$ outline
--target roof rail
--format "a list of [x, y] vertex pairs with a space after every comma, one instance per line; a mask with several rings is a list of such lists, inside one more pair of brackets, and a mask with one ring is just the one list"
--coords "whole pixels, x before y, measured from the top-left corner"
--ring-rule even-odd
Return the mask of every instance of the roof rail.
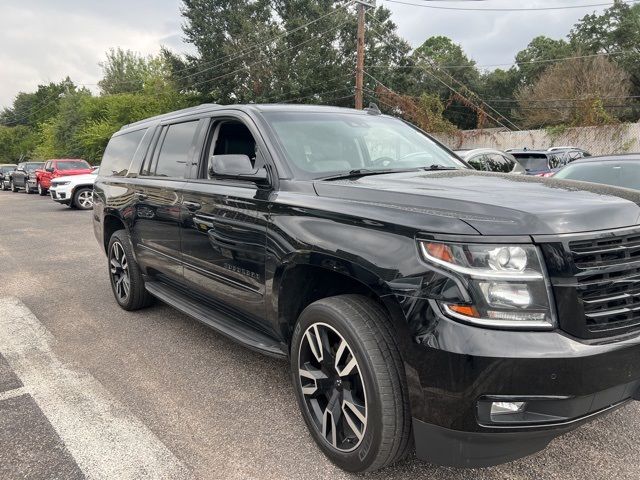
[[122, 126], [120, 130], [122, 130], [149, 122], [156, 121], [171, 117], [175, 115], [184, 114], [198, 111], [216, 106], [219, 104], [209, 103], [205, 103], [197, 106], [189, 107], [175, 111], [169, 112], [151, 117], [135, 122], [128, 124]]

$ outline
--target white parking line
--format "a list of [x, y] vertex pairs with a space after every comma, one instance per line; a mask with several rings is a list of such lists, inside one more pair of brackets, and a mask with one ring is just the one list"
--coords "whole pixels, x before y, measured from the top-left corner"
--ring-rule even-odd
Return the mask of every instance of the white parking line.
[[176, 479], [191, 478], [189, 471], [153, 433], [124, 407], [118, 403], [100, 383], [89, 374], [73, 370], [64, 365], [50, 349], [54, 338], [25, 305], [16, 298], [0, 298], [0, 351], [24, 385], [20, 393], [29, 392], [46, 416], [87, 478], [96, 479]]

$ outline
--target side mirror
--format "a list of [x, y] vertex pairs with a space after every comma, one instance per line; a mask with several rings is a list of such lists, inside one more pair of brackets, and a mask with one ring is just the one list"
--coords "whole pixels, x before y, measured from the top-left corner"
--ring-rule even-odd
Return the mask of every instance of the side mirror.
[[45, 169], [47, 172], [52, 173], [54, 172], [54, 168], [53, 167], [49, 167]]
[[246, 155], [238, 154], [230, 154], [226, 155], [212, 155], [209, 160], [208, 173], [209, 177], [223, 177], [254, 181], [260, 183], [265, 183], [267, 179], [267, 173], [264, 168], [256, 169], [253, 165], [250, 158]]

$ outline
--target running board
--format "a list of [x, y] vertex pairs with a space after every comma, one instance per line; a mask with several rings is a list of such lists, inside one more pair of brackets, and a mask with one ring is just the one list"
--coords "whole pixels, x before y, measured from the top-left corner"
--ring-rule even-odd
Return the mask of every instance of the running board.
[[273, 357], [286, 359], [287, 355], [283, 345], [270, 337], [236, 320], [221, 312], [199, 304], [195, 300], [171, 287], [159, 282], [147, 281], [145, 285], [147, 291], [155, 297], [224, 335], [248, 348]]

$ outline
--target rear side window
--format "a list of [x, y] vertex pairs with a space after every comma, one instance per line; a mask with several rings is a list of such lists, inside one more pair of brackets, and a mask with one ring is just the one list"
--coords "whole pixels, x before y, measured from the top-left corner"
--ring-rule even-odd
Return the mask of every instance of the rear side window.
[[158, 154], [154, 161], [154, 165], [151, 170], [151, 175], [174, 178], [185, 178], [185, 166], [189, 160], [194, 138], [199, 122], [196, 121], [182, 123], [169, 125], [163, 133], [162, 143]]
[[143, 137], [146, 132], [146, 129], [136, 131], [116, 136], [111, 139], [105, 151], [101, 164], [100, 173], [106, 176], [126, 176], [132, 160]]
[[515, 165], [513, 161], [501, 155], [497, 154], [489, 154], [487, 157], [488, 165], [488, 169], [493, 172], [510, 173], [513, 169]]

